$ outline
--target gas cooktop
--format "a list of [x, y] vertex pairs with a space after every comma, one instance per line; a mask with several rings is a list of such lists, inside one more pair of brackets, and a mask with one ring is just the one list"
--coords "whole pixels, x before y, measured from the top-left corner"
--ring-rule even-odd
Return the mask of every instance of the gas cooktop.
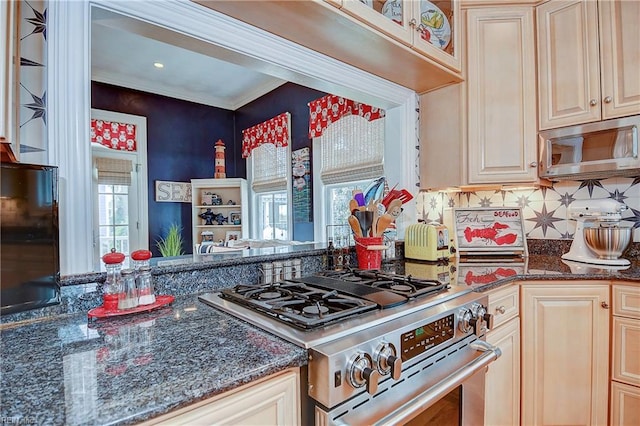
[[201, 295], [200, 300], [268, 330], [288, 340], [306, 347], [318, 339], [323, 341], [332, 336], [349, 333], [358, 328], [362, 328], [453, 298], [460, 294], [460, 289], [451, 289], [449, 285], [436, 280], [415, 278], [411, 276], [370, 270], [325, 271], [312, 275], [271, 284], [253, 285], [240, 285], [218, 292]]

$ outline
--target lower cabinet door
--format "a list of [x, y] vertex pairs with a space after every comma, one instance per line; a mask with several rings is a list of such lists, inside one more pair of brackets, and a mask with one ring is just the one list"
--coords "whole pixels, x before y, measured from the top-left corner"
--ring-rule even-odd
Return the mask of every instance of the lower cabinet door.
[[250, 386], [243, 387], [236, 391], [208, 401], [204, 401], [148, 421], [143, 425], [241, 425], [264, 426], [291, 426], [300, 424], [298, 379], [300, 375], [295, 371], [287, 371]]
[[489, 366], [485, 382], [485, 425], [518, 425], [520, 418], [520, 319], [515, 318], [487, 334], [487, 342], [498, 347], [502, 350], [502, 355]]
[[613, 381], [611, 387], [611, 426], [617, 426], [640, 425], [640, 388], [620, 383]]
[[609, 364], [609, 326], [610, 318], [609, 285], [596, 282], [565, 283], [549, 281], [545, 283], [527, 284], [521, 287], [522, 353], [522, 425], [603, 425], [607, 423], [608, 412]]

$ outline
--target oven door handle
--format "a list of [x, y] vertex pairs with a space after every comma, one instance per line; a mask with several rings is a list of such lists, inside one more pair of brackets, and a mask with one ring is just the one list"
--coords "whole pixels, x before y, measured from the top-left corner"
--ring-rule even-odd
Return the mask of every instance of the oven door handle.
[[500, 348], [481, 340], [477, 340], [469, 345], [477, 351], [484, 352], [480, 356], [445, 378], [398, 410], [391, 413], [374, 424], [379, 425], [402, 424], [410, 420], [422, 411], [446, 395], [466, 380], [486, 367], [501, 356], [502, 352]]

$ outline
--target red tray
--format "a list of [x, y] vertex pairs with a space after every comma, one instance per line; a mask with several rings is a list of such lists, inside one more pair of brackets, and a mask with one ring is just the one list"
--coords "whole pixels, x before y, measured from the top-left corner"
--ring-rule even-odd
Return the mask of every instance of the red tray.
[[108, 310], [102, 306], [92, 309], [88, 313], [88, 318], [93, 319], [106, 318], [110, 317], [126, 315], [150, 311], [170, 304], [175, 300], [174, 296], [168, 295], [157, 295], [155, 303], [152, 304], [139, 306], [134, 308], [123, 310]]

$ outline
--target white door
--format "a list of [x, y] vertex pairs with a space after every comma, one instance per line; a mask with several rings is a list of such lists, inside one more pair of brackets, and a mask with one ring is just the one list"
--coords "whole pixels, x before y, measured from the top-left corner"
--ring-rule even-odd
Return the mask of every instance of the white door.
[[[126, 255], [125, 266], [128, 266], [129, 254], [137, 249], [148, 249], [148, 215], [146, 141], [146, 118], [127, 114], [92, 109], [91, 119], [99, 121], [98, 126], [106, 131], [95, 130], [92, 126], [92, 162], [93, 166], [92, 193], [92, 202], [94, 263], [96, 271], [103, 268], [101, 257], [113, 248]], [[135, 125], [135, 150], [127, 151], [127, 138], [117, 136], [111, 132], [111, 124], [115, 125]], [[102, 136], [117, 138], [119, 142], [100, 144]], [[95, 133], [100, 133], [96, 139]]]

